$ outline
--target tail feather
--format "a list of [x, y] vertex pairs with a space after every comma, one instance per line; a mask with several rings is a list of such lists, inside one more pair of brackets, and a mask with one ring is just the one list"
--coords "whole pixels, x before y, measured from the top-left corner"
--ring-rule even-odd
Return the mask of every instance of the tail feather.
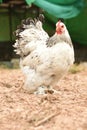
[[21, 25], [19, 25], [18, 24], [17, 29], [14, 33], [14, 34], [16, 37], [17, 38], [18, 38], [20, 33], [24, 31], [26, 29], [30, 28], [32, 26], [36, 26], [37, 22], [39, 21], [43, 22], [44, 21], [44, 17], [43, 14], [40, 14], [38, 18], [36, 19], [35, 17], [34, 19], [30, 18], [25, 19], [21, 21]]
[[[45, 43], [48, 37], [49, 37], [47, 33], [43, 30], [42, 25], [43, 20], [44, 22], [44, 17], [41, 13], [38, 18], [33, 18], [35, 19], [29, 18], [25, 19], [21, 21], [21, 25], [17, 26], [17, 29], [14, 33], [14, 34], [16, 37], [16, 41], [14, 45], [13, 45], [15, 49], [16, 53], [17, 54], [18, 54], [22, 57], [28, 54], [37, 47], [38, 44], [35, 43], [43, 43], [41, 42]], [[27, 46], [28, 45], [30, 46]]]

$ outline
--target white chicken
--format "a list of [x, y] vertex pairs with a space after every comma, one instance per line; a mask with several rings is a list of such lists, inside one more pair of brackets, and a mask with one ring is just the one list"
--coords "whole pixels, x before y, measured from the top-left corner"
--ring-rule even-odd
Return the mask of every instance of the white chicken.
[[25, 76], [25, 83], [24, 88], [26, 88], [30, 93], [34, 93], [35, 92], [41, 94], [45, 93], [45, 90], [49, 89], [51, 90], [53, 86], [57, 84], [57, 83], [64, 75], [69, 69], [72, 64], [73, 64], [74, 60], [74, 51], [70, 36], [64, 23], [59, 20], [56, 25], [56, 30], [55, 34], [51, 37], [49, 37], [47, 33], [43, 30], [42, 25], [42, 23], [43, 15], [40, 15], [39, 18], [33, 20], [29, 18], [25, 20], [22, 21], [21, 25], [16, 31], [16, 35], [17, 39], [15, 44], [14, 45], [16, 53], [20, 55], [20, 66]]

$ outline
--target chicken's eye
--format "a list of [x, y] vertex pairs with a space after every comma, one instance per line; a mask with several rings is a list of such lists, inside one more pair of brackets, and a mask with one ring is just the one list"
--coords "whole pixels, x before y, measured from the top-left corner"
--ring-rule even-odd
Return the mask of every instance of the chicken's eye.
[[62, 28], [64, 28], [64, 25], [61, 25]]

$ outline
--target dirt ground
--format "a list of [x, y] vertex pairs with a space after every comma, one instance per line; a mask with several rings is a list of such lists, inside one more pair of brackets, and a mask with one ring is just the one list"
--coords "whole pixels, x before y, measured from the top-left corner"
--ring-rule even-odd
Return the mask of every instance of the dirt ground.
[[37, 95], [31, 94], [30, 94], [26, 91], [22, 89], [24, 78], [22, 73], [20, 69], [0, 69], [0, 130], [87, 130], [87, 68], [85, 67], [76, 67], [70, 71], [58, 84], [55, 88], [58, 90], [58, 94]]

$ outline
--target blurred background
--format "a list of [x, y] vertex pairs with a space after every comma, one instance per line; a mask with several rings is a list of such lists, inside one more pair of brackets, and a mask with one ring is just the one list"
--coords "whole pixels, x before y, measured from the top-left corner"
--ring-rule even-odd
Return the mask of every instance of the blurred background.
[[17, 28], [17, 24], [18, 26], [23, 18], [24, 19], [28, 17], [39, 17], [37, 16], [41, 13], [44, 13], [45, 17], [45, 21], [43, 27], [50, 36], [55, 32], [55, 23], [57, 22], [58, 18], [60, 18], [64, 19], [64, 23], [65, 23], [69, 31], [75, 50], [75, 55], [77, 64], [78, 62], [87, 61], [87, 0], [46, 0], [0, 0], [0, 61], [9, 61], [9, 62], [14, 58], [18, 58], [18, 56], [14, 53], [12, 45], [14, 44], [15, 40], [13, 33], [16, 29]]

